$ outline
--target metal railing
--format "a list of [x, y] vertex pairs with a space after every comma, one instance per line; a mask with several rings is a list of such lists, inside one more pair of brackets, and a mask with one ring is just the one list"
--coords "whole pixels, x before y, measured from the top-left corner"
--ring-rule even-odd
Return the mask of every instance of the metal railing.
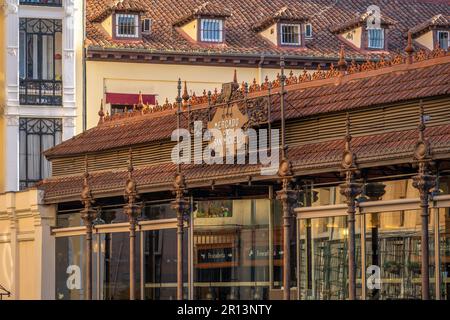
[[43, 80], [21, 79], [20, 82], [19, 96], [21, 105], [49, 105], [62, 106], [62, 81], [50, 80]]
[[48, 6], [61, 7], [62, 5], [62, 0], [20, 0], [20, 5], [29, 5], [44, 6]]

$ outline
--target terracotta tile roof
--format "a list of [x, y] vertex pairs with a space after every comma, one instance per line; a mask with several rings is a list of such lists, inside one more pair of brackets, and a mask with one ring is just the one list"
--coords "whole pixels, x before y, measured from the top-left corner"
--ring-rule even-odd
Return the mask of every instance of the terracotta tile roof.
[[[373, 106], [448, 94], [450, 93], [450, 54], [442, 57], [411, 64], [396, 65], [387, 68], [348, 75], [341, 77], [294, 84], [286, 87], [287, 91], [286, 100], [286, 118], [290, 119]], [[45, 155], [49, 158], [102, 151], [110, 149], [142, 144], [169, 138], [176, 125], [175, 110], [169, 110], [161, 113], [152, 113], [111, 121], [107, 121], [46, 151]], [[272, 120], [276, 122], [280, 118], [278, 94], [274, 94], [272, 98]], [[182, 116], [181, 127], [187, 129], [187, 119]]]
[[[397, 21], [389, 32], [388, 47], [389, 52], [396, 52], [406, 47], [405, 31], [438, 14], [450, 15], [450, 7], [445, 4], [435, 4], [423, 3], [417, 0], [355, 0], [351, 1], [315, 0], [209, 0], [210, 3], [227, 8], [232, 15], [226, 20], [225, 27], [226, 31], [225, 44], [220, 46], [190, 41], [174, 29], [173, 24], [182, 18], [191, 14], [193, 9], [203, 4], [205, 0], [143, 0], [139, 1], [146, 9], [143, 17], [152, 19], [152, 29], [151, 34], [143, 36], [142, 41], [130, 42], [112, 39], [96, 21], [109, 10], [112, 0], [87, 0], [87, 41], [90, 49], [106, 49], [122, 50], [138, 49], [144, 51], [167, 53], [248, 55], [260, 57], [261, 55], [272, 56], [282, 53], [300, 58], [305, 57], [337, 58], [341, 42], [336, 35], [332, 33], [329, 29], [355, 18], [366, 10], [369, 5], [378, 5], [383, 13]], [[307, 40], [306, 45], [307, 50], [295, 48], [273, 46], [266, 40], [254, 31], [253, 27], [285, 6], [297, 10], [308, 17], [313, 26], [313, 39]], [[365, 59], [368, 53], [362, 52], [350, 46], [346, 46], [346, 54], [352, 58]]]
[[450, 16], [448, 15], [439, 14], [435, 16], [414, 27], [409, 30], [412, 34], [414, 36], [416, 36], [424, 32], [425, 32], [434, 27], [437, 27], [450, 28]]
[[[405, 158], [407, 161], [411, 161], [418, 134], [417, 130], [404, 130], [402, 131], [396, 131], [375, 135], [370, 135], [355, 137], [352, 140], [352, 149], [357, 156], [357, 161], [358, 165], [363, 166], [372, 162]], [[329, 168], [330, 171], [338, 169], [341, 161], [344, 148], [344, 141], [341, 139], [317, 143], [305, 144], [291, 150], [289, 155], [293, 160], [294, 169], [303, 170], [323, 168]], [[450, 150], [450, 124], [438, 126], [430, 127], [426, 129], [426, 136], [429, 140], [432, 147], [432, 151], [435, 156], [441, 153], [448, 153]]]
[[309, 20], [309, 16], [300, 12], [292, 7], [286, 6], [278, 10], [273, 14], [264, 19], [254, 27], [255, 32], [259, 32], [282, 20], [284, 21], [301, 22]]
[[95, 13], [92, 15], [90, 20], [94, 22], [100, 22], [102, 21], [113, 12], [116, 11], [135, 12], [140, 13], [146, 11], [146, 8], [141, 1], [137, 0], [115, 0], [113, 1], [109, 1], [105, 7], [98, 4], [93, 4], [92, 8], [95, 10]]
[[[339, 33], [353, 28], [361, 25], [366, 22], [370, 15], [366, 12], [354, 18], [349, 20], [330, 28], [330, 30], [334, 33]], [[381, 24], [384, 25], [393, 25], [397, 23], [397, 21], [396, 20], [389, 17], [385, 14], [382, 14], [380, 18], [381, 20]]]
[[[357, 156], [359, 166], [368, 166], [373, 161], [402, 159], [407, 162], [411, 161], [414, 148], [418, 134], [417, 129], [391, 132], [375, 135], [354, 137], [352, 141], [352, 147]], [[343, 138], [330, 141], [307, 144], [294, 147], [288, 150], [288, 156], [293, 162], [294, 171], [298, 174], [306, 174], [308, 170], [324, 168], [329, 172], [335, 172], [339, 170], [344, 145]], [[249, 176], [264, 178], [260, 173], [259, 165], [182, 165], [188, 186], [201, 185], [209, 185], [213, 179], [218, 185], [222, 179], [242, 181]], [[134, 175], [141, 192], [148, 192], [156, 190], [171, 190], [174, 174], [177, 168], [171, 163], [160, 164], [135, 168]], [[74, 176], [59, 177], [47, 179], [40, 183], [38, 187], [45, 191], [45, 199], [50, 202], [69, 197], [78, 198], [82, 188], [82, 175]], [[92, 172], [90, 182], [94, 195], [99, 196], [103, 193], [117, 192], [121, 195], [127, 176], [126, 170], [110, 170], [112, 171]], [[426, 128], [425, 134], [431, 145], [433, 156], [450, 152], [450, 124]]]
[[177, 26], [181, 26], [197, 18], [202, 17], [217, 17], [226, 18], [231, 16], [231, 14], [228, 9], [227, 9], [222, 5], [217, 3], [213, 3], [208, 1], [193, 9], [190, 13], [185, 16], [181, 18], [172, 25]]

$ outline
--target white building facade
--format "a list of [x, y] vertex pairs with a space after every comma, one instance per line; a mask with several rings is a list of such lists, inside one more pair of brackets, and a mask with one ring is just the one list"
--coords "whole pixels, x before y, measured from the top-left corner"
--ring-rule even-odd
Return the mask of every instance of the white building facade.
[[76, 76], [77, 60], [81, 61], [80, 49], [83, 39], [83, 0], [2, 0], [3, 17], [0, 29], [3, 34], [3, 43], [2, 50], [7, 50], [3, 54], [3, 93], [2, 110], [3, 124], [2, 128], [3, 162], [0, 166], [3, 172], [3, 187], [0, 192], [21, 190], [32, 186], [38, 181], [50, 175], [51, 167], [42, 154], [43, 151], [76, 134]]

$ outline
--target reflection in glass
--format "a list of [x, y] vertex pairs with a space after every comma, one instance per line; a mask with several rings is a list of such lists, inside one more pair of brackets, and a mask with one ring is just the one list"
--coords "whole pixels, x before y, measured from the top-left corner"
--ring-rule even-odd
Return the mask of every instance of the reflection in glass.
[[176, 212], [171, 208], [171, 204], [169, 203], [164, 203], [162, 204], [145, 204], [145, 206], [143, 210], [142, 211], [142, 215], [141, 219], [145, 220], [149, 220], [168, 219], [176, 218]]
[[[302, 201], [306, 207], [313, 207], [330, 205], [341, 204], [345, 203], [345, 198], [340, 193], [339, 186], [325, 186], [317, 187], [312, 184], [306, 184], [304, 187], [304, 192], [302, 197]], [[381, 196], [379, 200], [384, 200], [407, 199], [418, 198], [419, 194], [417, 189], [413, 187], [411, 179], [401, 179], [403, 180], [383, 181], [385, 188], [385, 193]]]
[[85, 280], [84, 276], [85, 272], [85, 258], [84, 254], [85, 250], [85, 236], [79, 235], [80, 236], [62, 237], [55, 238], [55, 250], [56, 254], [55, 261], [55, 277], [56, 287], [55, 298], [58, 300], [83, 300], [85, 292]]
[[[379, 267], [381, 272], [381, 286], [380, 290], [374, 289], [367, 291], [367, 299], [421, 299], [421, 223], [420, 210], [406, 210], [400, 211], [377, 213], [366, 214], [366, 262], [367, 266], [374, 265]], [[429, 229], [430, 261], [429, 267], [430, 273], [430, 297], [434, 298], [434, 248], [433, 227], [434, 215], [431, 213]]]
[[[111, 233], [101, 234], [100, 277], [101, 295], [101, 299], [106, 300], [125, 300], [129, 299], [129, 288], [130, 275], [129, 268], [130, 264], [129, 241], [129, 232], [122, 232], [120, 233]], [[140, 249], [139, 240], [140, 234], [137, 233], [135, 245], [136, 244], [135, 253], [136, 251], [135, 263], [136, 269], [135, 273], [136, 277], [135, 289], [136, 288], [135, 296], [140, 298], [140, 288], [139, 255]]]
[[[176, 229], [166, 229], [164, 230], [146, 231], [142, 233], [144, 238], [144, 254], [143, 258], [144, 276], [144, 299], [149, 300], [176, 300], [177, 296], [177, 238]], [[184, 237], [184, 242], [183, 259], [185, 263], [183, 264], [184, 270], [183, 278], [185, 283], [185, 300], [187, 297], [187, 276], [188, 258], [187, 241], [188, 237], [187, 230], [185, 230]]]
[[440, 262], [441, 282], [440, 286], [441, 298], [443, 300], [450, 300], [450, 208], [439, 208], [439, 223], [440, 245]]
[[200, 203], [196, 206], [200, 209], [194, 213], [194, 280], [194, 298], [210, 300], [232, 300], [241, 299], [256, 300], [269, 298], [269, 261], [273, 261], [273, 265], [281, 265], [281, 255], [274, 254], [273, 260], [269, 258], [272, 253], [269, 246], [269, 238], [270, 200], [260, 199], [262, 200], [235, 200]]
[[[300, 248], [299, 253], [301, 278], [300, 283], [301, 299], [328, 300], [343, 300], [348, 298], [348, 241], [347, 216], [340, 216], [338, 217], [329, 217], [309, 219], [304, 219], [300, 221]], [[355, 244], [357, 283], [357, 297], [361, 295], [361, 256], [360, 225], [360, 217], [357, 215], [355, 230], [356, 235]]]

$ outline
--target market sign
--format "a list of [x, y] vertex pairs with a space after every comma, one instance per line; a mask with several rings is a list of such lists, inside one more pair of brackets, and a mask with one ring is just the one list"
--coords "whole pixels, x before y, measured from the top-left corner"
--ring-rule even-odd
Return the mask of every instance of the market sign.
[[[215, 129], [220, 131], [222, 137], [214, 137], [213, 143], [218, 149], [223, 148], [224, 153], [225, 155], [225, 146], [224, 139], [226, 138], [227, 130], [242, 130], [243, 127], [249, 120], [248, 116], [244, 114], [240, 111], [237, 102], [230, 106], [218, 107], [211, 121], [208, 122], [207, 127], [210, 130]], [[238, 144], [234, 140], [234, 150], [239, 149], [245, 141]]]

